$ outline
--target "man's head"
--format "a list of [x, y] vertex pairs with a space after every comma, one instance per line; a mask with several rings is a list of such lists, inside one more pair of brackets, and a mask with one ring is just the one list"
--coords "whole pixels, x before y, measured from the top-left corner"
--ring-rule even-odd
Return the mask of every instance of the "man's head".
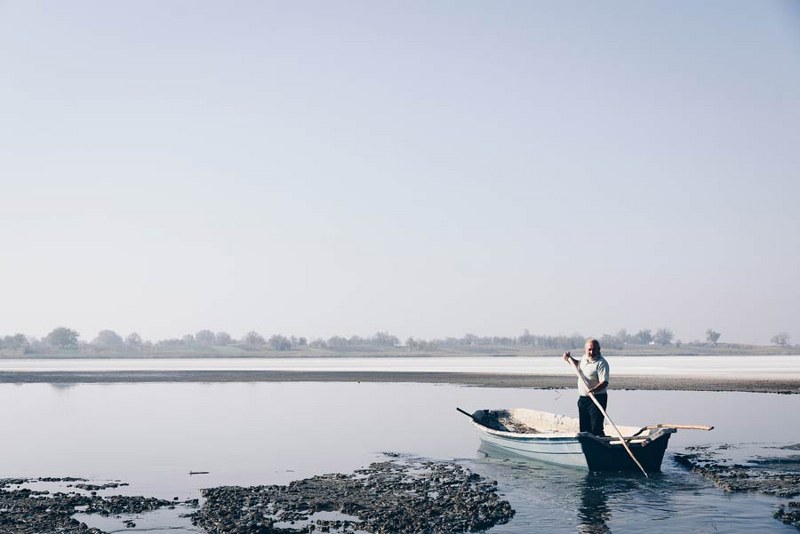
[[585, 345], [585, 351], [586, 355], [593, 359], [601, 354], [601, 348], [599, 342], [594, 338], [587, 338]]

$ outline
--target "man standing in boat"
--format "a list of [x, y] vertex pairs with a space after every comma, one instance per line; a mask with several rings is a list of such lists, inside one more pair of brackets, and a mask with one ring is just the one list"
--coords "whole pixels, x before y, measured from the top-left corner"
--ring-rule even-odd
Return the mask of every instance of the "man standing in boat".
[[584, 356], [579, 360], [572, 358], [570, 352], [565, 352], [561, 357], [573, 366], [577, 366], [585, 381], [579, 377], [578, 382], [579, 395], [578, 407], [581, 432], [589, 432], [598, 436], [604, 436], [604, 417], [602, 412], [594, 403], [589, 395], [592, 394], [605, 411], [607, 404], [607, 389], [609, 382], [609, 364], [602, 355], [599, 342], [592, 337], [586, 340]]

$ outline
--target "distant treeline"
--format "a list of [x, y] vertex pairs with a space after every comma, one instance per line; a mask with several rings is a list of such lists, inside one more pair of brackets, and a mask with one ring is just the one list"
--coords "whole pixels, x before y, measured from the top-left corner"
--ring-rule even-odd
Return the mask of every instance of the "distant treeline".
[[[273, 335], [268, 338], [254, 331], [249, 332], [239, 339], [235, 339], [227, 333], [203, 330], [177, 338], [164, 339], [154, 342], [142, 339], [140, 335], [134, 332], [124, 337], [111, 330], [102, 330], [89, 342], [83, 341], [77, 331], [64, 327], [57, 327], [42, 339], [18, 334], [0, 337], [0, 351], [19, 353], [43, 353], [57, 351], [76, 351], [90, 353], [97, 353], [109, 351], [133, 351], [152, 352], [169, 351], [183, 348], [201, 349], [205, 347], [228, 347], [254, 351], [262, 350], [287, 351], [298, 349], [319, 349], [402, 348], [412, 351], [425, 351], [469, 347], [530, 347], [559, 350], [582, 349], [586, 338], [578, 333], [566, 336], [533, 335], [526, 329], [521, 336], [513, 337], [484, 337], [468, 334], [459, 338], [451, 337], [427, 340], [410, 337], [403, 341], [388, 332], [378, 332], [370, 337], [352, 336], [308, 339], [304, 337]], [[666, 327], [654, 331], [646, 329], [629, 335], [624, 328], [615, 334], [604, 334], [598, 337], [603, 348], [623, 349], [627, 346], [656, 345], [668, 345], [681, 346], [682, 342], [674, 339], [674, 333]], [[686, 345], [716, 345], [721, 334], [708, 328], [705, 341], [695, 340]], [[772, 338], [773, 343], [780, 346], [789, 346], [788, 334], [780, 333]]]

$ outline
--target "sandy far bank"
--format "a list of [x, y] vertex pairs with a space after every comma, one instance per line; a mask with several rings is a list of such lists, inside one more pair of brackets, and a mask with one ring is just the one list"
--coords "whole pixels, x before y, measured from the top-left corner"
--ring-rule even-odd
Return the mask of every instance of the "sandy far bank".
[[[576, 379], [571, 376], [417, 372], [258, 371], [181, 371], [27, 372], [0, 372], [0, 383], [51, 383], [58, 384], [103, 383], [188, 382], [338, 382], [440, 383], [484, 387], [563, 389], [576, 387]], [[654, 390], [728, 391], [800, 394], [800, 380], [763, 379], [661, 376], [657, 377], [635, 376], [616, 376], [612, 385], [613, 389]]]

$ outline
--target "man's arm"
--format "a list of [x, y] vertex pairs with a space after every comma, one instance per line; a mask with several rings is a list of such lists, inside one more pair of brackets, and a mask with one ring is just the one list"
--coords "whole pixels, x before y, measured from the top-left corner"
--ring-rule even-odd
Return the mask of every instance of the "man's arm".
[[597, 391], [601, 390], [606, 387], [608, 386], [608, 381], [604, 380], [595, 386], [589, 389], [588, 392], [593, 394]]

